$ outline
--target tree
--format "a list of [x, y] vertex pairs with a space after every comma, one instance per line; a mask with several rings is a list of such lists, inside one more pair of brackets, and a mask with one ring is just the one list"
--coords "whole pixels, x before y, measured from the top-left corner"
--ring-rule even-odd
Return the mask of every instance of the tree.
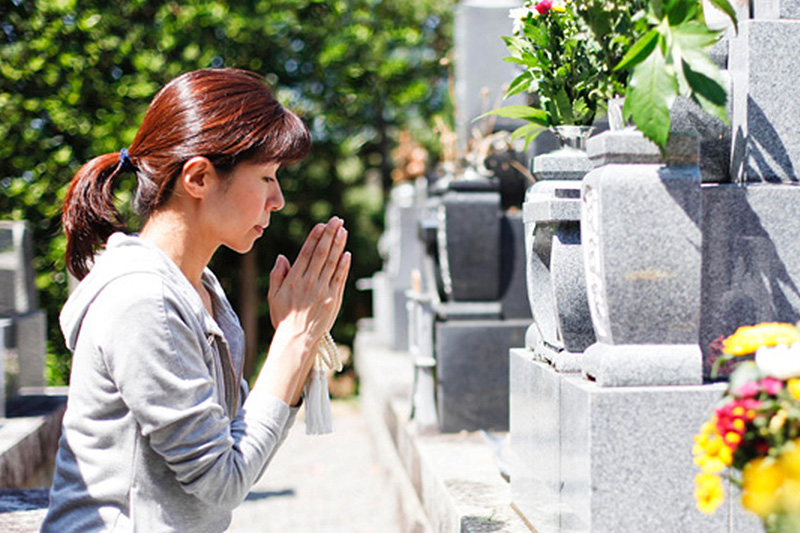
[[[42, 307], [48, 311], [48, 365], [51, 383], [65, 383], [68, 377], [69, 358], [57, 325], [57, 315], [67, 295], [68, 281], [64, 263], [65, 240], [60, 229], [60, 208], [70, 179], [80, 165], [98, 154], [117, 151], [131, 143], [149, 101], [161, 85], [184, 71], [221, 66], [251, 69], [264, 75], [284, 104], [304, 118], [313, 134], [314, 146], [306, 161], [281, 171], [280, 178], [287, 201], [285, 209], [273, 217], [272, 227], [258, 244], [255, 263], [257, 295], [266, 295], [269, 271], [278, 252], [293, 258], [313, 224], [337, 213], [347, 221], [354, 263], [342, 315], [333, 333], [338, 341], [352, 342], [356, 319], [369, 314], [369, 295], [354, 291], [354, 282], [381, 267], [375, 245], [382, 226], [383, 195], [390, 184], [390, 151], [400, 128], [421, 132], [420, 140], [435, 150], [431, 118], [443, 110], [447, 100], [445, 74], [439, 63], [451, 43], [451, 0], [276, 0], [167, 2], [152, 0], [132, 0], [111, 8], [101, 0], [12, 0], [0, 6], [0, 139], [0, 217], [31, 222], [36, 250], [34, 263]], [[240, 257], [221, 249], [212, 262], [235, 306], [239, 307]], [[266, 299], [258, 301], [260, 353], [264, 353], [271, 336]], [[119, 193], [121, 203], [129, 196], [134, 183], [123, 183]]]

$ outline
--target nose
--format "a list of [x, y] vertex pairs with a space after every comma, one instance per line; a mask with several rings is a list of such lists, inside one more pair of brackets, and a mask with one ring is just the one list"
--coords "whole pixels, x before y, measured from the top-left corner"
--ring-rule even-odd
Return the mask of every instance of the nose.
[[266, 209], [268, 210], [277, 211], [282, 209], [285, 205], [285, 200], [281, 189], [279, 184], [275, 183], [275, 187], [274, 191], [270, 194], [267, 200]]

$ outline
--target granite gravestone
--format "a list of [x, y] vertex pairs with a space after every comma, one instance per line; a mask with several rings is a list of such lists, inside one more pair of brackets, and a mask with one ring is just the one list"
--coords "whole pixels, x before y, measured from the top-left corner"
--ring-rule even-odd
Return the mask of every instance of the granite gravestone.
[[406, 292], [411, 287], [413, 270], [419, 269], [423, 252], [417, 235], [418, 203], [417, 187], [411, 182], [395, 185], [392, 190], [386, 208], [385, 222], [386, 228], [379, 242], [379, 250], [384, 261], [383, 269], [373, 275], [371, 282], [373, 294], [373, 311], [376, 329], [381, 338], [392, 350], [408, 350], [408, 316], [406, 310]]
[[[513, 64], [503, 61], [509, 54], [501, 36], [511, 35], [512, 25], [508, 15], [510, 9], [521, 6], [524, 0], [463, 0], [455, 7], [455, 52], [454, 65], [456, 116], [456, 132], [460, 147], [465, 148], [474, 126], [474, 119], [490, 110], [502, 105], [525, 104], [524, 95], [517, 95], [504, 102], [505, 89], [518, 74]], [[500, 118], [496, 123], [497, 127], [511, 129], [518, 122]]]
[[26, 222], [16, 222], [0, 221], [0, 335], [3, 339], [0, 343], [5, 387], [3, 398], [14, 394], [22, 387], [44, 387], [44, 364], [46, 348], [46, 316], [43, 310], [39, 310], [32, 266], [33, 255], [31, 235]]
[[[428, 362], [435, 360], [436, 405], [439, 430], [446, 432], [483, 429], [508, 429], [508, 349], [522, 342], [530, 315], [526, 297], [522, 214], [518, 211], [504, 212], [501, 207], [497, 180], [487, 179], [464, 179], [439, 183], [428, 202], [420, 221], [420, 233], [426, 253], [421, 272], [422, 290], [409, 292], [409, 312], [413, 325], [409, 342], [419, 377], [429, 370]], [[415, 396], [431, 397], [418, 391]]]

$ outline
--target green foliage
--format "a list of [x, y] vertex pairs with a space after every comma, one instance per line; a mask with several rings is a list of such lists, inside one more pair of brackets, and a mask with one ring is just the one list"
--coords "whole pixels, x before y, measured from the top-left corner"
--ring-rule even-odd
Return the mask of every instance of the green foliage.
[[511, 10], [511, 17], [515, 19], [515, 36], [503, 38], [511, 55], [504, 60], [517, 64], [523, 70], [511, 83], [505, 94], [505, 99], [525, 92], [538, 95], [538, 106], [511, 106], [490, 111], [487, 115], [496, 115], [509, 118], [521, 118], [532, 123], [521, 127], [512, 132], [512, 139], [526, 138], [526, 147], [544, 128], [562, 125], [591, 125], [604, 105], [603, 90], [606, 82], [602, 75], [600, 48], [581, 29], [572, 6], [553, 5], [540, 13], [530, 0], [524, 7]]
[[[623, 113], [624, 117], [632, 120], [645, 136], [663, 148], [669, 138], [670, 122], [669, 111], [677, 96], [685, 96], [700, 105], [705, 111], [724, 121], [728, 121], [726, 108], [727, 92], [719, 70], [708, 56], [707, 51], [721, 37], [721, 32], [709, 29], [705, 24], [701, 2], [697, 0], [650, 0], [647, 21], [649, 29], [629, 50], [616, 67], [617, 71], [631, 70]], [[713, 4], [729, 16], [735, 25], [736, 21], [735, 12], [727, 0], [714, 0]]]
[[[427, 133], [421, 139], [435, 152], [429, 120], [447, 106], [445, 73], [439, 62], [450, 46], [452, 0], [257, 0], [237, 1], [190, 0], [183, 2], [132, 0], [113, 5], [97, 0], [12, 0], [0, 3], [0, 193], [0, 218], [31, 221], [36, 249], [34, 264], [42, 307], [48, 311], [48, 360], [51, 383], [65, 383], [70, 363], [58, 327], [58, 312], [68, 293], [64, 256], [65, 242], [60, 229], [60, 208], [71, 176], [86, 160], [130, 145], [148, 103], [159, 87], [180, 73], [199, 68], [229, 66], [261, 72], [276, 89], [280, 100], [306, 120], [315, 142], [308, 159], [279, 173], [288, 205], [274, 217], [266, 236], [258, 243], [261, 294], [266, 295], [268, 274], [279, 251], [293, 258], [313, 224], [337, 213], [347, 221], [354, 263], [342, 315], [333, 333], [338, 341], [352, 341], [356, 319], [369, 314], [369, 294], [355, 292], [354, 282], [381, 267], [375, 244], [382, 227], [383, 194], [390, 181], [390, 153], [395, 134], [402, 128]], [[237, 306], [238, 255], [221, 249], [213, 265]], [[260, 345], [263, 353], [271, 336], [265, 298], [260, 308]], [[127, 182], [119, 194], [121, 202], [129, 195], [132, 184]]]

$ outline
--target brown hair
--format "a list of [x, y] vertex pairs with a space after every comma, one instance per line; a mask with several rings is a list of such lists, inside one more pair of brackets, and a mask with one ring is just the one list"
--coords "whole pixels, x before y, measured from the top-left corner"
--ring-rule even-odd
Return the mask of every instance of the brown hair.
[[125, 225], [114, 203], [113, 188], [121, 175], [132, 167], [138, 177], [133, 209], [145, 220], [168, 200], [185, 162], [195, 156], [206, 156], [223, 176], [237, 164], [244, 161], [292, 163], [306, 156], [310, 148], [310, 134], [302, 121], [277, 101], [261, 76], [251, 72], [233, 69], [204, 69], [183, 74], [170, 82], [156, 94], [128, 151], [130, 162], [121, 163], [120, 153], [106, 154], [93, 159], [80, 168], [70, 184], [64, 204], [62, 218], [67, 240], [67, 267], [80, 280], [89, 272], [89, 263], [96, 249], [104, 244], [113, 232], [124, 229]]

